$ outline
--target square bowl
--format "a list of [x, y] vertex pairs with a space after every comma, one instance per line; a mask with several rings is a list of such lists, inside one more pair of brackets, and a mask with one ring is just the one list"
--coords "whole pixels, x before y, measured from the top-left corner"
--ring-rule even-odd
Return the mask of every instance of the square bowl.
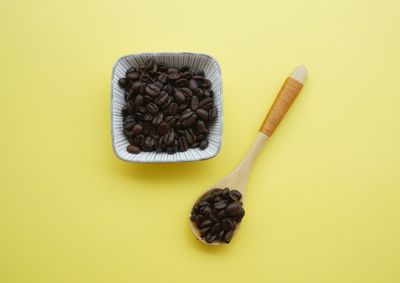
[[[163, 162], [175, 162], [196, 161], [209, 159], [217, 155], [220, 150], [222, 139], [223, 106], [222, 95], [222, 83], [221, 70], [218, 62], [212, 57], [206, 54], [183, 52], [176, 53], [168, 52], [160, 53], [143, 53], [124, 56], [118, 59], [113, 68], [111, 84], [111, 124], [112, 144], [114, 153], [119, 159], [130, 162], [156, 163]], [[209, 144], [207, 148], [203, 150], [196, 148], [191, 148], [184, 152], [177, 152], [173, 154], [169, 154], [164, 152], [141, 152], [138, 154], [129, 154], [126, 149], [129, 143], [123, 132], [123, 123], [122, 108], [125, 103], [124, 96], [125, 90], [121, 89], [118, 84], [118, 80], [125, 75], [126, 71], [131, 67], [138, 67], [150, 59], [158, 63], [162, 62], [171, 66], [178, 67], [189, 66], [194, 72], [203, 70], [207, 79], [211, 81], [211, 88], [214, 93], [214, 102], [218, 111], [216, 119], [210, 124], [208, 138]]]

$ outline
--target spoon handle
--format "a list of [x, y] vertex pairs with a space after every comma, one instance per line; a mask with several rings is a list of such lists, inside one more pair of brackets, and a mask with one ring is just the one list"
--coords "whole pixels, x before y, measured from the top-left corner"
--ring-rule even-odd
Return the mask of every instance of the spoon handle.
[[303, 86], [304, 81], [307, 75], [307, 70], [304, 66], [300, 66], [296, 68], [286, 80], [279, 92], [264, 121], [259, 131], [263, 133], [269, 137], [271, 137], [277, 127], [300, 92]]

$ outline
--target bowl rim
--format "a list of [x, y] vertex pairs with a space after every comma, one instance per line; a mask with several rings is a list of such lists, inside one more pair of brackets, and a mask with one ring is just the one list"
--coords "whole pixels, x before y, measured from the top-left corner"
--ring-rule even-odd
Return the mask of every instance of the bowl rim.
[[[123, 55], [118, 58], [113, 65], [111, 75], [111, 79], [110, 90], [111, 94], [110, 99], [110, 110], [111, 130], [112, 148], [115, 155], [120, 160], [132, 163], [167, 163], [190, 162], [201, 161], [208, 160], [214, 157], [221, 151], [223, 135], [223, 92], [222, 73], [220, 65], [218, 61], [213, 56], [204, 53], [190, 52], [185, 51], [181, 52], [170, 52], [166, 51], [164, 52], [145, 52]], [[218, 71], [220, 83], [221, 102], [221, 106], [218, 112], [221, 118], [221, 120], [218, 137], [219, 137], [218, 147], [216, 151], [212, 155], [205, 157], [201, 157], [194, 159], [187, 159], [165, 160], [133, 160], [127, 159], [121, 156], [118, 152], [116, 148], [114, 132], [114, 126], [113, 122], [114, 112], [113, 107], [114, 95], [113, 88], [114, 84], [113, 80], [116, 67], [121, 60], [128, 57], [141, 56], [147, 56], [155, 54], [160, 55], [164, 54], [202, 56], [208, 58], [216, 64]]]

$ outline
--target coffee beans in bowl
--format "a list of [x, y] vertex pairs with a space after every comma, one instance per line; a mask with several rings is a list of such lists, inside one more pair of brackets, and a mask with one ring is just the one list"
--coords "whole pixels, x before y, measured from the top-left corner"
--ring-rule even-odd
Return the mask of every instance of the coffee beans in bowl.
[[119, 86], [125, 90], [125, 104], [122, 109], [124, 133], [129, 142], [126, 150], [132, 154], [137, 154], [143, 151], [149, 152], [154, 151], [172, 154], [186, 151], [190, 148], [206, 149], [209, 143], [208, 138], [209, 126], [216, 118], [218, 111], [214, 103], [214, 93], [211, 87], [211, 82], [204, 77], [204, 71], [193, 71], [189, 66], [177, 67], [149, 59], [137, 68], [132, 67], [127, 70], [124, 77], [121, 77], [118, 81]]
[[243, 209], [241, 200], [243, 195], [237, 190], [231, 190], [228, 188], [220, 189], [222, 188], [216, 188], [211, 190], [201, 197], [194, 205], [192, 209], [190, 219], [196, 226], [199, 230], [201, 238], [205, 240], [208, 243], [218, 242], [225, 243], [230, 243], [237, 225], [240, 223], [245, 214], [245, 210]]
[[170, 162], [203, 160], [213, 157], [219, 152], [222, 133], [222, 87], [220, 69], [218, 63], [208, 55], [192, 53], [144, 53], [135, 55], [128, 55], [118, 60], [113, 70], [112, 85], [112, 108], [111, 106], [113, 149], [119, 158], [127, 161], [142, 162]]

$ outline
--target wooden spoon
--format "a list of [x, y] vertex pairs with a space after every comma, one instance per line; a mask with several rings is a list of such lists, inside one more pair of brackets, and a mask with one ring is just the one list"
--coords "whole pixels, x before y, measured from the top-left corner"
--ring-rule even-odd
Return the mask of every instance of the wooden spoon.
[[[227, 188], [239, 190], [243, 196], [249, 175], [256, 158], [259, 154], [263, 146], [275, 130], [285, 115], [299, 93], [303, 86], [304, 81], [307, 75], [307, 69], [303, 66], [297, 66], [286, 80], [279, 92], [264, 121], [253, 145], [240, 163], [227, 176], [220, 180], [198, 198], [199, 199], [211, 190], [215, 188]], [[204, 239], [201, 238], [199, 230], [193, 222], [190, 222], [191, 229], [198, 240], [209, 245], [219, 245], [224, 243], [218, 242], [207, 243]], [[240, 225], [237, 225], [235, 231], [236, 233]]]

